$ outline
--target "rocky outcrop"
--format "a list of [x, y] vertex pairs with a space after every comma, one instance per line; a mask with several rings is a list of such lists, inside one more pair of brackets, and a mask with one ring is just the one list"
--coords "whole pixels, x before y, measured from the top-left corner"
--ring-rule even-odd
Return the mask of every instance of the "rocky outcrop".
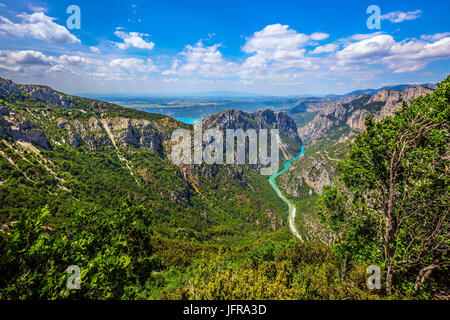
[[81, 146], [83, 140], [78, 134], [70, 132], [69, 135], [69, 143], [73, 148], [77, 148]]
[[409, 87], [403, 90], [383, 90], [379, 91], [374, 95], [359, 95], [351, 96], [337, 102], [329, 104], [325, 110], [320, 111], [314, 119], [307, 125], [299, 130], [299, 134], [303, 140], [309, 141], [315, 139], [323, 137], [340, 127], [348, 127], [354, 130], [361, 131], [365, 128], [364, 123], [365, 117], [369, 115], [373, 117], [375, 121], [380, 121], [387, 116], [391, 116], [402, 107], [403, 102], [410, 103], [419, 96], [423, 96], [433, 91], [424, 87]]
[[139, 147], [143, 146], [162, 153], [162, 141], [161, 137], [149, 121], [132, 119], [125, 119], [121, 118], [118, 122], [112, 124], [112, 131], [119, 131], [116, 138], [120, 143], [129, 144]]
[[23, 99], [27, 95], [32, 98], [49, 103], [57, 107], [67, 107], [71, 105], [74, 101], [73, 97], [66, 95], [55, 90], [47, 86], [39, 85], [31, 85], [27, 84], [25, 85], [17, 84], [10, 80], [6, 79], [0, 78], [0, 96], [11, 97], [12, 93], [13, 94], [21, 95], [20, 99]]
[[279, 186], [290, 196], [298, 197], [302, 195], [302, 190], [305, 191], [305, 187], [312, 190], [316, 193], [321, 194], [324, 186], [333, 184], [333, 178], [335, 175], [335, 169], [333, 163], [324, 155], [320, 152], [304, 157], [292, 163], [288, 171], [279, 177]]
[[369, 111], [365, 109], [359, 109], [352, 113], [351, 114], [348, 118], [346, 122], [346, 123], [351, 129], [358, 130], [362, 130], [360, 129], [365, 127], [364, 126], [366, 116], [370, 115]]
[[59, 107], [67, 107], [73, 102], [73, 98], [58, 92], [49, 87], [45, 86], [37, 85], [21, 85], [22, 89], [29, 94], [29, 96], [35, 99], [47, 102]]
[[215, 128], [220, 130], [233, 129], [241, 129], [246, 130], [250, 128], [255, 129], [263, 129], [261, 128], [269, 129], [273, 128], [278, 129], [291, 138], [296, 140], [301, 143], [301, 140], [298, 136], [297, 131], [297, 127], [294, 120], [285, 113], [281, 111], [277, 112], [269, 109], [256, 111], [258, 112], [250, 113], [234, 109], [232, 110], [225, 110], [217, 114], [209, 116], [203, 120], [203, 126], [206, 128]]
[[72, 147], [77, 148], [81, 146], [84, 142], [91, 151], [103, 146], [111, 146], [115, 144], [126, 148], [132, 146], [139, 148], [143, 147], [151, 149], [162, 155], [163, 151], [162, 143], [163, 139], [162, 135], [154, 128], [150, 121], [141, 119], [134, 119], [118, 117], [114, 118], [108, 118], [100, 120], [93, 117], [86, 121], [74, 120], [71, 121], [67, 119], [59, 118], [57, 124], [59, 128], [67, 131], [69, 136], [69, 143]]
[[1, 108], [0, 123], [0, 137], [5, 136], [3, 135], [11, 136], [14, 140], [19, 141], [27, 142], [35, 144], [47, 150], [50, 150], [50, 145], [44, 133], [39, 130], [38, 126], [34, 123], [28, 120], [24, 119], [19, 119], [11, 116], [10, 112], [8, 107], [4, 106]]
[[[162, 154], [162, 138], [149, 121], [140, 119], [118, 118], [111, 118], [103, 120], [103, 125], [107, 125], [116, 143], [125, 147], [131, 145], [138, 148], [143, 147], [149, 148]], [[101, 125], [97, 123], [96, 126]]]
[[301, 140], [298, 135], [297, 128], [295, 122], [292, 118], [288, 116], [286, 112], [276, 112], [269, 109], [261, 110], [250, 114], [256, 121], [258, 128], [271, 128], [273, 125], [273, 128], [278, 129], [288, 137], [297, 141], [301, 147]]
[[353, 111], [357, 109], [369, 99], [369, 96], [355, 96], [346, 103], [340, 102], [336, 102], [328, 105], [326, 109], [321, 111], [309, 124], [299, 130], [299, 134], [303, 140], [310, 140], [322, 137], [328, 134], [336, 128], [346, 125], [349, 116]]
[[370, 102], [382, 102], [383, 105], [379, 113], [375, 118], [375, 121], [379, 121], [388, 116], [394, 116], [395, 112], [402, 108], [403, 101], [410, 102], [420, 96], [424, 96], [432, 92], [432, 90], [428, 88], [422, 87], [410, 87], [412, 88], [407, 88], [401, 91], [384, 90], [380, 91], [375, 95], [371, 98]]
[[0, 95], [4, 95], [8, 97], [12, 94], [19, 94], [20, 92], [19, 88], [18, 87], [13, 81], [6, 79], [0, 78]]
[[278, 112], [268, 109], [250, 113], [238, 110], [225, 110], [217, 114], [205, 118], [202, 123], [204, 130], [211, 128], [214, 128], [223, 131], [227, 129], [241, 129], [245, 131], [249, 129], [279, 129], [281, 143], [280, 141], [281, 158], [289, 158], [298, 154], [301, 150], [302, 142], [298, 134], [298, 130], [295, 121], [285, 112], [280, 111]]

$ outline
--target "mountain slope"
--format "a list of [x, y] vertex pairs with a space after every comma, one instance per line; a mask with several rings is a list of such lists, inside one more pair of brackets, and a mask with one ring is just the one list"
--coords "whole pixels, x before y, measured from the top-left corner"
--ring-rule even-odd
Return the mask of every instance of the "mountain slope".
[[[101, 101], [66, 95], [44, 86], [20, 85], [0, 78], [0, 185], [1, 219], [5, 222], [17, 219], [22, 211], [32, 211], [41, 206], [48, 205], [57, 224], [68, 219], [74, 209], [93, 204], [107, 208], [113, 207], [119, 198], [128, 197], [135, 203], [144, 205], [149, 211], [152, 223], [169, 237], [181, 238], [192, 237], [200, 240], [217, 239], [234, 234], [246, 235], [250, 231], [258, 232], [279, 230], [284, 224], [287, 209], [271, 188], [266, 178], [249, 166], [190, 165], [178, 167], [169, 160], [172, 145], [171, 134], [177, 127], [192, 130], [192, 126], [177, 121], [168, 117], [125, 108]], [[265, 110], [261, 115], [240, 113], [247, 123], [259, 122], [258, 128], [279, 128], [291, 152], [302, 146], [295, 125], [289, 117]], [[238, 127], [246, 124], [237, 122], [232, 125]], [[292, 141], [300, 145], [293, 146]]]
[[284, 162], [294, 157], [301, 151], [302, 141], [298, 135], [297, 128], [294, 120], [288, 116], [286, 112], [281, 111], [275, 112], [269, 109], [265, 109], [253, 113], [249, 113], [237, 110], [225, 110], [217, 114], [208, 117], [204, 119], [203, 124], [206, 128], [212, 128], [224, 131], [228, 129], [241, 129], [245, 131], [249, 129], [278, 129], [279, 131], [281, 140], [279, 144], [280, 150], [280, 159]]
[[292, 163], [290, 169], [278, 178], [278, 185], [283, 191], [296, 205], [298, 214], [297, 225], [307, 231], [308, 236], [313, 239], [317, 239], [328, 242], [333, 236], [321, 225], [316, 212], [315, 203], [324, 186], [335, 184], [337, 173], [335, 167], [337, 162], [343, 158], [349, 150], [349, 145], [358, 133], [364, 129], [364, 118], [370, 114], [377, 122], [388, 116], [393, 116], [396, 111], [402, 108], [403, 103], [409, 103], [418, 97], [429, 94], [433, 91], [424, 87], [408, 87], [402, 90], [382, 90], [373, 95], [357, 95], [349, 97], [342, 101], [329, 102], [325, 110], [320, 111], [314, 119], [305, 126], [299, 129], [300, 134], [306, 141], [305, 155]]
[[355, 130], [360, 131], [364, 129], [364, 119], [367, 115], [371, 115], [377, 121], [389, 115], [393, 115], [395, 111], [401, 108], [403, 102], [409, 103], [416, 98], [432, 92], [432, 90], [424, 87], [411, 87], [400, 91], [392, 90], [381, 90], [372, 96], [368, 95], [357, 95], [349, 97], [342, 101], [332, 102], [325, 106], [325, 109], [321, 110], [310, 123], [300, 129], [299, 133], [303, 140], [307, 140], [316, 139], [322, 137], [340, 127], [344, 127]]

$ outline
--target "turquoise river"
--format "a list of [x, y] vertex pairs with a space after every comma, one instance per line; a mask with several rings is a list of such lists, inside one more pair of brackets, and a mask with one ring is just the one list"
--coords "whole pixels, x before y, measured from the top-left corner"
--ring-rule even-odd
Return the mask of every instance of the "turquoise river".
[[295, 219], [296, 209], [295, 205], [284, 196], [276, 184], [275, 179], [277, 176], [283, 173], [290, 168], [291, 162], [301, 157], [304, 153], [304, 145], [302, 145], [301, 152], [297, 156], [292, 159], [285, 162], [284, 168], [280, 171], [270, 176], [269, 181], [271, 185], [279, 197], [288, 205], [289, 209], [289, 225], [290, 229], [294, 236], [296, 236], [299, 240], [303, 241], [303, 238], [297, 230], [295, 226]]

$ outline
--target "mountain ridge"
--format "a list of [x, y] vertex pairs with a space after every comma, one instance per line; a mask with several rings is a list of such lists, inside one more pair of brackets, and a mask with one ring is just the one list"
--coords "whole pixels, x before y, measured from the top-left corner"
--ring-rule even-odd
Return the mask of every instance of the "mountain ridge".
[[338, 127], [347, 127], [351, 129], [360, 131], [364, 129], [364, 120], [367, 115], [371, 115], [377, 121], [387, 116], [391, 116], [400, 108], [404, 102], [409, 103], [418, 97], [432, 92], [432, 90], [424, 87], [409, 87], [402, 90], [382, 90], [373, 95], [366, 94], [349, 96], [342, 100], [322, 104], [320, 110], [313, 120], [303, 127], [298, 130], [300, 135], [305, 141], [322, 137]]
[[[271, 188], [266, 178], [249, 165], [187, 165], [177, 166], [170, 161], [169, 156], [173, 145], [171, 134], [175, 129], [183, 128], [192, 132], [193, 127], [166, 116], [122, 107], [106, 102], [67, 95], [46, 86], [34, 85], [18, 85], [9, 80], [0, 79], [0, 165], [3, 169], [0, 173], [0, 194], [2, 201], [1, 220], [6, 221], [17, 218], [19, 213], [48, 203], [57, 220], [66, 219], [68, 208], [94, 204], [110, 207], [118, 197], [129, 196], [152, 212], [154, 221], [171, 221], [175, 227], [163, 227], [167, 236], [178, 238], [188, 234], [197, 239], [222, 238], [249, 230], [258, 233], [262, 230], [277, 231], [285, 225], [285, 208]], [[278, 115], [269, 109], [262, 113], [259, 127], [268, 129], [278, 127], [284, 136], [294, 135], [294, 141], [300, 142], [294, 122], [286, 114]], [[254, 115], [243, 112], [242, 116], [245, 121], [255, 123]], [[181, 227], [186, 233], [179, 234], [175, 231]], [[277, 124], [277, 119], [285, 119]], [[255, 210], [250, 210], [250, 202]]]

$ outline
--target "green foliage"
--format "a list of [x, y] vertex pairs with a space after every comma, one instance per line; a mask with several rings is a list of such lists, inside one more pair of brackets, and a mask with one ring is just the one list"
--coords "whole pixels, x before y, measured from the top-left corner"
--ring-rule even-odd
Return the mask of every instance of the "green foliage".
[[[341, 257], [380, 264], [386, 272], [386, 291], [391, 294], [394, 288], [407, 295], [418, 294], [420, 287], [425, 295], [432, 289], [424, 283], [430, 283], [432, 273], [438, 278], [448, 270], [449, 260], [447, 253], [450, 245], [448, 200], [449, 196], [448, 153], [449, 144], [448, 123], [450, 116], [450, 76], [430, 95], [416, 99], [410, 106], [406, 105], [392, 117], [388, 117], [376, 124], [369, 116], [366, 120], [366, 130], [357, 136], [347, 157], [338, 164], [341, 186], [327, 187], [318, 202], [319, 211], [323, 219], [331, 229], [339, 233], [339, 240], [335, 248]], [[447, 290], [448, 282], [431, 281], [442, 290]]]
[[[347, 158], [339, 165], [341, 183], [334, 187], [326, 187], [318, 202], [318, 210], [322, 219], [338, 237], [334, 247], [313, 242], [299, 243], [279, 221], [285, 221], [286, 205], [276, 196], [267, 180], [249, 167], [242, 166], [239, 174], [222, 167], [207, 179], [200, 172], [211, 167], [193, 167], [188, 180], [181, 170], [157, 152], [143, 148], [118, 146], [120, 152], [131, 164], [133, 176], [110, 145], [92, 147], [85, 142], [78, 148], [67, 146], [68, 133], [56, 124], [55, 119], [78, 121], [84, 125], [93, 117], [100, 120], [104, 115], [146, 119], [163, 135], [168, 136], [177, 123], [165, 117], [136, 111], [100, 102], [99, 108], [92, 108], [92, 100], [76, 97], [70, 108], [54, 108], [25, 95], [22, 100], [13, 97], [4, 103], [21, 115], [38, 123], [50, 141], [51, 149], [37, 152], [23, 148], [10, 137], [3, 136], [0, 142], [0, 216], [3, 222], [0, 238], [0, 299], [371, 299], [386, 298], [382, 292], [370, 292], [366, 287], [366, 266], [379, 263], [385, 273], [390, 269], [393, 273], [395, 292], [387, 298], [419, 297], [430, 298], [448, 286], [448, 160], [442, 161], [448, 153], [449, 80], [445, 80], [431, 96], [419, 99], [390, 118], [376, 124], [367, 119], [367, 130], [357, 137]], [[69, 275], [66, 271], [71, 264], [81, 268], [81, 290], [70, 290], [65, 286]], [[312, 203], [317, 194], [307, 200], [294, 199], [299, 214], [306, 210], [312, 214], [299, 217], [302, 224], [313, 217]], [[404, 153], [395, 168], [397, 176], [393, 189], [390, 184], [394, 151], [400, 152], [404, 144]], [[387, 247], [385, 237], [388, 211], [396, 228]], [[383, 191], [392, 190], [394, 197], [390, 212], [383, 202]], [[332, 143], [323, 138], [308, 150], [310, 155]], [[339, 137], [346, 129], [340, 127], [333, 138]], [[332, 157], [347, 152], [342, 146]], [[403, 137], [415, 136], [405, 144]], [[425, 271], [428, 266], [432, 266], [432, 274]], [[302, 195], [309, 191], [305, 188], [300, 190]], [[387, 249], [391, 260], [385, 259]]]
[[[281, 251], [273, 256], [267, 256], [255, 264], [248, 260], [239, 266], [228, 262], [224, 253], [219, 254], [214, 260], [201, 260], [192, 266], [184, 286], [173, 292], [164, 291], [161, 297], [163, 299], [213, 299], [217, 300], [226, 299], [274, 299], [278, 300], [291, 299], [375, 299], [379, 296], [370, 293], [365, 290], [365, 269], [358, 267], [352, 268], [347, 279], [343, 279], [329, 248], [323, 244], [305, 243], [298, 243]], [[274, 244], [268, 244], [269, 248]], [[265, 247], [262, 251], [267, 252]]]
[[[265, 240], [238, 243], [234, 246], [218, 246], [197, 244], [164, 238], [148, 225], [148, 212], [141, 206], [134, 206], [128, 200], [120, 201], [115, 210], [104, 210], [94, 207], [84, 208], [73, 213], [72, 221], [64, 229], [55, 229], [47, 225], [50, 214], [47, 207], [30, 215], [25, 215], [9, 229], [0, 234], [0, 269], [2, 273], [0, 299], [226, 299], [304, 299], [357, 298], [377, 298], [364, 290], [364, 276], [359, 268], [349, 274], [356, 279], [342, 281], [338, 265], [331, 254], [329, 247], [321, 244], [308, 243], [300, 244], [290, 237], [288, 242], [283, 234], [268, 236]], [[69, 265], [78, 265], [81, 270], [81, 290], [69, 289], [65, 285], [69, 275], [65, 271]]]
[[[0, 265], [2, 273], [1, 298], [37, 298], [44, 299], [67, 298], [78, 298], [105, 299], [122, 297], [125, 283], [145, 283], [153, 268], [161, 267], [161, 262], [153, 253], [150, 239], [152, 232], [146, 227], [142, 218], [145, 214], [142, 207], [131, 207], [124, 201], [117, 209], [104, 211], [95, 207], [83, 209], [75, 212], [69, 225], [65, 229], [56, 230], [45, 225], [50, 215], [47, 208], [30, 215], [24, 215], [6, 233], [1, 235], [1, 245], [2, 259]], [[64, 271], [71, 265], [78, 265], [81, 270], [81, 290], [67, 290], [65, 281], [68, 275]]]

